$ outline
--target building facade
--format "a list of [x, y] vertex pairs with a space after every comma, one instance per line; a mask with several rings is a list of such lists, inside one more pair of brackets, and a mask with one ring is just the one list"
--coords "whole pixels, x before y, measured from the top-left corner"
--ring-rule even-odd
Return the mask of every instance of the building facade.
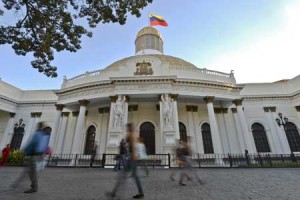
[[10, 143], [13, 149], [22, 148], [33, 134], [37, 123], [43, 120], [46, 124], [46, 131], [51, 132], [50, 145], [56, 154], [91, 154], [96, 143], [98, 153], [116, 153], [119, 142], [125, 135], [124, 124], [132, 121], [135, 125], [139, 136], [143, 137], [149, 154], [170, 153], [176, 144], [177, 139], [186, 140], [191, 137], [191, 145], [194, 153], [208, 154], [243, 153], [246, 149], [250, 153], [267, 153], [286, 154], [300, 152], [300, 76], [287, 80], [271, 83], [237, 84], [233, 72], [225, 73], [197, 67], [190, 63], [179, 58], [163, 54], [163, 40], [160, 33], [152, 27], [145, 27], [138, 34], [135, 42], [136, 46], [135, 55], [120, 60], [101, 70], [86, 73], [69, 79], [64, 78], [61, 88], [56, 90], [37, 90], [23, 91], [0, 80], [0, 149]]

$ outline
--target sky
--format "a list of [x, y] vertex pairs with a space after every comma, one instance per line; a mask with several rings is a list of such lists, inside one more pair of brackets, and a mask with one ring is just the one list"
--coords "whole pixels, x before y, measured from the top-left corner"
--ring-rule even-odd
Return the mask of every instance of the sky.
[[[31, 67], [30, 62], [32, 58], [30, 54], [24, 57], [16, 55], [9, 45], [0, 45], [0, 79], [19, 88], [28, 90], [49, 89], [60, 89], [63, 77], [71, 78], [86, 72], [101, 69], [120, 59], [134, 55], [134, 42], [137, 32], [143, 27], [148, 25], [148, 13], [162, 15], [168, 23], [168, 27], [156, 27], [162, 34], [164, 41], [164, 54], [178, 57], [190, 62], [199, 67], [228, 73], [233, 69], [238, 83], [272, 82], [284, 79], [290, 79], [300, 74], [300, 0], [294, 0], [162, 0], [154, 0], [154, 2], [144, 9], [140, 18], [129, 16], [126, 25], [112, 24], [100, 24], [96, 29], [92, 29], [93, 38], [83, 38], [82, 49], [75, 53], [64, 52], [56, 54], [53, 64], [58, 66], [58, 78], [48, 78]], [[0, 17], [0, 24], [12, 19]]]

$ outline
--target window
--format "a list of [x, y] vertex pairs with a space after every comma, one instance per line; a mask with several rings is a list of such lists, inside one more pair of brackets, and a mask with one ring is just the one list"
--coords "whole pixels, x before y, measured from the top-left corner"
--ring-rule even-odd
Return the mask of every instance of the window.
[[95, 140], [96, 130], [95, 125], [94, 127], [93, 125], [89, 127], [87, 131], [86, 140], [85, 148], [84, 153], [86, 155], [92, 155], [93, 152], [95, 147]]
[[202, 135], [204, 151], [205, 154], [212, 154], [214, 153], [212, 137], [211, 133], [210, 126], [208, 123], [204, 123], [201, 127], [202, 131]]
[[296, 125], [290, 122], [287, 122], [285, 126], [285, 130], [289, 145], [292, 152], [300, 152], [300, 136], [297, 128]]
[[264, 126], [259, 123], [255, 123], [251, 126], [252, 130], [252, 133], [253, 135], [256, 148], [256, 149], [258, 153], [263, 152], [270, 152], [270, 149], [268, 141], [265, 130]]
[[181, 122], [179, 122], [179, 128], [180, 136], [180, 140], [183, 141], [187, 142], [187, 133], [186, 126]]

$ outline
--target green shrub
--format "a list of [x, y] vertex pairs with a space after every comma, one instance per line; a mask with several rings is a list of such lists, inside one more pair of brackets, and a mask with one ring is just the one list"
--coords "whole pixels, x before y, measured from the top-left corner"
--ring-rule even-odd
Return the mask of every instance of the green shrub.
[[22, 165], [23, 163], [24, 158], [24, 154], [19, 150], [15, 150], [15, 151], [10, 152], [8, 159], [8, 165]]

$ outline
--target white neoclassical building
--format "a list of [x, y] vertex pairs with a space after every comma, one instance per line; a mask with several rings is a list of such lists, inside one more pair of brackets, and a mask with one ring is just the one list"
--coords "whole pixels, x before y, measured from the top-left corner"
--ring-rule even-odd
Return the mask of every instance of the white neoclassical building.
[[[300, 138], [299, 134], [300, 120], [300, 76], [287, 80], [271, 83], [237, 84], [233, 73], [224, 73], [201, 68], [179, 58], [163, 54], [163, 40], [159, 32], [151, 27], [144, 27], [138, 34], [135, 41], [135, 55], [117, 61], [103, 69], [85, 73], [69, 79], [65, 78], [60, 89], [23, 91], [0, 80], [0, 148], [4, 147], [9, 142], [14, 149], [20, 148], [27, 142], [34, 132], [36, 123], [44, 120], [47, 125], [47, 131], [51, 132], [50, 144], [56, 154], [90, 154], [96, 141], [98, 145], [98, 154], [116, 152], [120, 139], [124, 137], [124, 124], [132, 122], [136, 125], [137, 133], [144, 139], [149, 154], [169, 153], [174, 146], [177, 139], [185, 140], [187, 136], [191, 136], [191, 144], [195, 153], [208, 154], [242, 153], [247, 149], [249, 153], [266, 152], [282, 154], [283, 153], [300, 152]], [[282, 113], [281, 119], [278, 113]]]

